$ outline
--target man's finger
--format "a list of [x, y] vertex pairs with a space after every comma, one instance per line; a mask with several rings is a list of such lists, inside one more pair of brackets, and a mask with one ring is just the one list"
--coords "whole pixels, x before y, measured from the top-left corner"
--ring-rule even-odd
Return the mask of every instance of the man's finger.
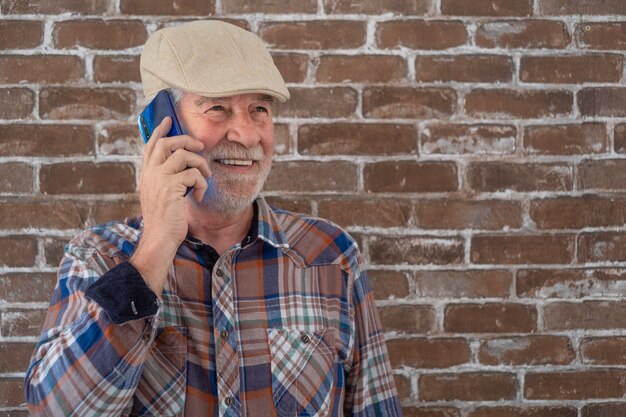
[[145, 166], [150, 159], [156, 145], [156, 144], [160, 138], [165, 136], [170, 130], [172, 121], [170, 117], [166, 116], [161, 122], [154, 130], [146, 145], [144, 149], [143, 162]]

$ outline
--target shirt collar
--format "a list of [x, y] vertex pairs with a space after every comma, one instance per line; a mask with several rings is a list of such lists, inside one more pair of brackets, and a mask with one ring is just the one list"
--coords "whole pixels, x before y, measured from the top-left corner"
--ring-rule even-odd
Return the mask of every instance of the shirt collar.
[[278, 248], [288, 248], [289, 246], [287, 238], [276, 216], [276, 213], [262, 197], [260, 197], [255, 200], [258, 208], [258, 228], [257, 237]]

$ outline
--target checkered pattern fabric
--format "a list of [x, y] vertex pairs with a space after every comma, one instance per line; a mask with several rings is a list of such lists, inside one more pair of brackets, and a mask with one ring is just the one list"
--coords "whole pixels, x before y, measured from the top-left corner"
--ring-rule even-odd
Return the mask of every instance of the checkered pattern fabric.
[[29, 411], [36, 416], [400, 416], [401, 412], [372, 295], [356, 244], [346, 233], [329, 222], [270, 208], [262, 198], [258, 200], [258, 238], [230, 248], [212, 265], [207, 267], [204, 245], [187, 241], [181, 245], [171, 268], [156, 315], [115, 325], [101, 306], [85, 298], [85, 290], [115, 266], [128, 260], [141, 236], [140, 219], [98, 226], [81, 234], [67, 246], [43, 330], [26, 376], [25, 388]]

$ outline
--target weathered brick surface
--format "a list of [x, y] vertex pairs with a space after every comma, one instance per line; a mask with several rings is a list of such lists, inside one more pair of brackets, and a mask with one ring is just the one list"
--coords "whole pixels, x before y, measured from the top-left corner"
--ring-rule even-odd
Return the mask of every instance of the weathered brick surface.
[[537, 312], [535, 308], [530, 305], [507, 303], [500, 304], [492, 303], [486, 304], [458, 304], [450, 305], [445, 309], [444, 326], [445, 330], [450, 332], [467, 333], [525, 333], [534, 332], [537, 327]]
[[241, 0], [0, 0], [0, 207], [0, 416], [25, 416], [22, 377], [56, 281], [55, 270], [72, 235], [87, 226], [142, 214], [136, 188], [143, 145], [135, 121], [143, 97], [138, 66], [142, 43], [155, 30], [195, 19], [221, 19], [261, 35], [288, 86], [292, 99], [276, 104], [274, 167], [264, 191], [269, 202], [278, 207], [328, 219], [347, 229], [361, 250], [379, 311], [405, 417], [612, 417], [625, 415], [626, 289], [626, 87], [626, 2], [620, 0], [319, 0], [254, 2]]
[[39, 46], [43, 40], [43, 23], [39, 21], [21, 20], [0, 20], [0, 49], [20, 49], [33, 48]]
[[424, 375], [419, 378], [419, 385], [420, 399], [427, 401], [450, 401], [454, 400], [467, 401], [486, 401], [509, 400], [514, 399], [518, 383], [515, 374], [491, 372], [477, 372], [473, 373], [435, 374]]
[[476, 36], [476, 41], [479, 46], [490, 48], [500, 47], [516, 49], [520, 48], [529, 49], [549, 48], [551, 49], [564, 48], [572, 41], [566, 25], [562, 22], [546, 20], [528, 20], [524, 21], [514, 20], [506, 21], [492, 21], [479, 24]]

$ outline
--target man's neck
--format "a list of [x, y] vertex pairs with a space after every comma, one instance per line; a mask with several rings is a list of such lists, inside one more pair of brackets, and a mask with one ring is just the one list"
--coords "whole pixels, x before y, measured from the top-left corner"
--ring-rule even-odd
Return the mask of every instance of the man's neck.
[[250, 228], [254, 214], [253, 204], [239, 213], [231, 214], [215, 213], [205, 208], [201, 208], [192, 204], [186, 205], [189, 222], [189, 228], [188, 232], [190, 235], [215, 249], [220, 256], [229, 248], [243, 240], [247, 234]]

